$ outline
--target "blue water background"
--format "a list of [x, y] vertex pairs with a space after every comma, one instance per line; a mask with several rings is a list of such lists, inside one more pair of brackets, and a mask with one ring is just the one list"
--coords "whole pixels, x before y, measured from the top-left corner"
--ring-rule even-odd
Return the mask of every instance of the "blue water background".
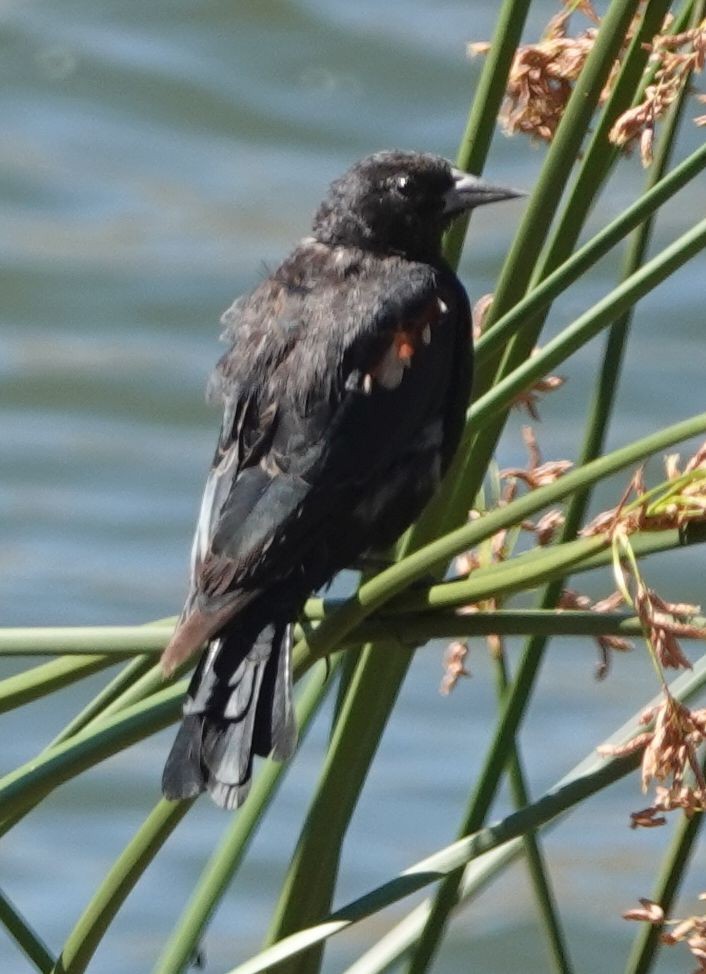
[[[0, 288], [1, 624], [11, 626], [131, 624], [175, 614], [181, 606], [192, 527], [219, 420], [203, 401], [204, 382], [217, 356], [218, 317], [234, 296], [255, 284], [305, 232], [326, 183], [362, 154], [390, 145], [454, 154], [480, 65], [465, 58], [465, 42], [491, 36], [495, 4], [300, 0], [296, 2], [5, 0], [0, 5]], [[438, 694], [443, 646], [420, 651], [384, 740], [345, 846], [337, 898], [340, 905], [452, 840], [496, 712], [491, 665], [479, 640], [469, 658], [473, 676], [446, 699]], [[59, 948], [99, 881], [155, 801], [171, 730], [113, 758], [60, 789], [16, 827], [0, 846], [0, 884], [54, 950]], [[548, 860], [579, 969], [596, 972], [621, 970], [633, 931], [619, 913], [651, 890], [653, 871], [669, 831], [630, 832], [627, 813], [645, 803], [635, 777], [588, 803], [545, 839]], [[704, 265], [702, 257], [640, 303], [609, 444], [615, 446], [704, 409]], [[594, 648], [586, 642], [554, 640], [522, 739], [531, 792], [538, 795], [651, 697], [655, 681], [643, 649], [617, 659], [607, 682], [593, 680]], [[331, 715], [321, 714], [206, 938], [207, 971], [225, 971], [259, 947], [317, 776]], [[89, 969], [96, 974], [148, 971], [228, 819], [203, 800], [186, 818], [128, 900]], [[455, 921], [435, 971], [545, 971], [548, 963], [525, 871], [517, 865]], [[595, 341], [561, 368], [568, 384], [543, 406], [539, 438], [546, 458], [575, 457], [603, 343]], [[102, 683], [97, 677], [2, 718], [2, 773], [35, 755]], [[520, 203], [476, 213], [460, 273], [475, 298], [490, 290], [521, 213]], [[703, 554], [697, 549], [651, 560], [648, 580], [669, 598], [704, 601]], [[498, 135], [485, 172], [504, 183], [531, 188], [545, 150]], [[548, 329], [554, 333], [614, 285], [618, 264], [612, 255], [556, 305]], [[411, 905], [404, 903], [331, 943], [326, 971], [341, 971]], [[660, 218], [653, 247], [668, 243], [706, 209], [704, 180], [676, 198]], [[591, 220], [598, 227], [631, 200], [644, 178], [638, 159], [624, 161]], [[500, 449], [501, 466], [525, 462], [516, 416]], [[31, 970], [6, 936], [0, 933], [0, 971]], [[536, 3], [527, 36], [535, 36], [555, 6]], [[611, 580], [606, 574], [581, 582], [592, 595], [608, 594]], [[686, 122], [679, 158], [696, 145], [701, 135]], [[684, 895], [687, 913], [703, 884], [696, 872]], [[686, 956], [669, 956], [660, 970], [687, 970]], [[613, 504], [626, 478], [618, 478], [602, 495]], [[511, 807], [503, 792], [493, 814]], [[18, 661], [6, 661], [2, 673], [18, 671]]]

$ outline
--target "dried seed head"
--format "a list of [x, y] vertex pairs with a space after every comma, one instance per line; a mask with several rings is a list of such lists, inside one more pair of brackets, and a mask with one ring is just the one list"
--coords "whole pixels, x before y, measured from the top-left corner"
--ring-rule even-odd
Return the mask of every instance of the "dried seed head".
[[466, 669], [465, 663], [469, 650], [468, 646], [465, 642], [455, 641], [448, 646], [443, 659], [444, 674], [439, 688], [441, 695], [447, 695], [454, 689], [460, 678], [471, 676], [470, 671]]
[[552, 483], [562, 476], [572, 468], [573, 462], [566, 460], [558, 460], [541, 463], [541, 454], [532, 427], [527, 426], [521, 431], [528, 451], [529, 459], [527, 468], [508, 468], [500, 472], [500, 478], [505, 479], [513, 478], [523, 482], [532, 490], [544, 485]]
[[[529, 388], [518, 394], [513, 400], [513, 406], [525, 410], [536, 422], [540, 421], [538, 405], [543, 395], [551, 393], [562, 387], [566, 380], [560, 376], [548, 375], [538, 380]], [[541, 350], [536, 346], [531, 352], [531, 356], [534, 356]]]
[[[649, 899], [639, 899], [643, 909], [635, 909], [626, 911], [623, 915], [625, 919], [640, 920], [659, 926], [671, 926], [671, 930], [662, 930], [660, 939], [664, 945], [671, 946], [684, 942], [699, 965], [693, 974], [703, 974], [706, 970], [706, 916], [702, 914], [683, 918], [665, 919], [663, 908]], [[701, 894], [698, 899], [703, 899], [705, 894]]]
[[655, 788], [655, 799], [649, 807], [631, 814], [631, 827], [653, 827], [661, 825], [666, 821], [663, 813], [681, 808], [688, 815], [706, 810], [706, 783], [696, 751], [706, 738], [706, 710], [693, 711], [676, 700], [665, 687], [662, 703], [641, 715], [641, 723], [653, 722], [653, 728], [637, 735], [625, 744], [616, 746], [605, 745], [598, 751], [604, 755], [627, 756], [644, 748], [641, 766], [643, 792], [647, 790], [652, 782], [659, 782]]
[[[600, 21], [589, 0], [570, 3], [552, 18], [538, 43], [522, 45], [517, 49], [510, 72], [500, 119], [507, 133], [523, 132], [534, 139], [548, 141], [553, 138], [577, 79], [595, 42]], [[649, 82], [645, 87], [643, 101], [622, 113], [616, 120], [609, 134], [609, 140], [627, 153], [638, 143], [643, 165], [648, 166], [652, 159], [655, 122], [661, 118], [687, 84], [692, 73], [703, 70], [706, 53], [706, 21], [689, 30], [676, 34], [669, 33], [673, 18], [668, 14], [659, 33], [654, 36], [649, 46], [650, 55], [647, 67]], [[599, 99], [599, 104], [603, 104], [613, 89], [620, 72], [622, 59], [642, 21], [642, 11], [638, 11], [626, 33], [623, 44]], [[582, 12], [594, 25], [570, 37], [568, 30], [571, 13]], [[470, 56], [487, 53], [490, 44], [480, 42], [467, 45]], [[697, 124], [706, 126], [706, 114], [695, 119]]]
[[484, 332], [489, 311], [492, 305], [494, 295], [491, 293], [487, 293], [477, 300], [473, 306], [472, 311], [472, 330], [474, 339], [478, 340]]
[[[617, 591], [593, 604], [590, 598], [571, 589], [564, 589], [561, 594], [558, 605], [560, 609], [589, 610], [599, 613], [609, 613], [614, 611], [625, 602], [621, 592]], [[595, 636], [599, 651], [599, 659], [596, 669], [596, 679], [604, 679], [609, 672], [611, 651], [628, 652], [634, 648], [633, 643], [629, 640], [614, 634]]]
[[654, 924], [661, 924], [664, 920], [664, 911], [660, 905], [651, 900], [644, 898], [640, 898], [641, 908], [628, 910], [622, 914], [624, 919], [644, 921]]
[[[643, 101], [627, 110], [617, 118], [609, 134], [609, 141], [627, 152], [639, 142], [641, 161], [647, 167], [652, 161], [655, 122], [663, 117], [688, 83], [692, 73], [703, 71], [706, 48], [706, 19], [700, 25], [675, 35], [667, 33], [668, 24], [663, 27], [663, 31], [652, 39], [648, 68], [652, 73], [652, 82], [645, 87]], [[703, 124], [702, 118], [696, 118], [697, 124]]]

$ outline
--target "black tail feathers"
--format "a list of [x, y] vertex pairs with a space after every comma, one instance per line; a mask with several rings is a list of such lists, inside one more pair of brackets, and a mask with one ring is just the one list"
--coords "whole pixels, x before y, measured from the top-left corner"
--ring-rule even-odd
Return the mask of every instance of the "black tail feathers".
[[292, 698], [291, 647], [291, 628], [284, 623], [249, 624], [241, 617], [230, 630], [213, 641], [199, 663], [188, 690], [184, 706], [184, 718], [164, 768], [161, 788], [167, 799], [192, 798], [207, 789], [214, 801], [220, 806], [231, 809], [241, 805], [249, 793], [254, 755], [271, 755], [278, 760], [286, 760], [295, 750], [297, 737]]

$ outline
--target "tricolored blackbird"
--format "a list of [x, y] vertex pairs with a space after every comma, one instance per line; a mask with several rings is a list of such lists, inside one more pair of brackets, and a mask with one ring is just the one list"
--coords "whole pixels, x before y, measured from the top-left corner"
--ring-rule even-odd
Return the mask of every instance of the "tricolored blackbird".
[[387, 150], [361, 160], [333, 184], [315, 216], [312, 231], [274, 272], [250, 293], [236, 301], [223, 317], [229, 349], [217, 365], [208, 393], [224, 407], [221, 433], [205, 489], [192, 552], [190, 589], [182, 615], [161, 662], [167, 674], [206, 644], [186, 696], [183, 721], [163, 772], [163, 792], [169, 799], [192, 797], [207, 788], [217, 804], [230, 808], [240, 805], [249, 791], [254, 753], [285, 760], [296, 747], [291, 675], [291, 625], [309, 595], [372, 547], [386, 547], [419, 515], [447, 468], [458, 443], [471, 388], [471, 321], [467, 293], [441, 254], [442, 234], [455, 216], [479, 205], [520, 195], [457, 170], [443, 157]]

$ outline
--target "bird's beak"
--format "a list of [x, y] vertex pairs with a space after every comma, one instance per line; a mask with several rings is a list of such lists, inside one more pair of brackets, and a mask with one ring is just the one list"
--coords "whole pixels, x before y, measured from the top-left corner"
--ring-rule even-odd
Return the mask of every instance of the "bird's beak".
[[476, 176], [464, 172], [452, 166], [452, 172], [454, 183], [444, 196], [444, 213], [448, 215], [455, 215], [481, 205], [507, 199], [522, 197], [528, 194], [522, 191], [490, 184]]

